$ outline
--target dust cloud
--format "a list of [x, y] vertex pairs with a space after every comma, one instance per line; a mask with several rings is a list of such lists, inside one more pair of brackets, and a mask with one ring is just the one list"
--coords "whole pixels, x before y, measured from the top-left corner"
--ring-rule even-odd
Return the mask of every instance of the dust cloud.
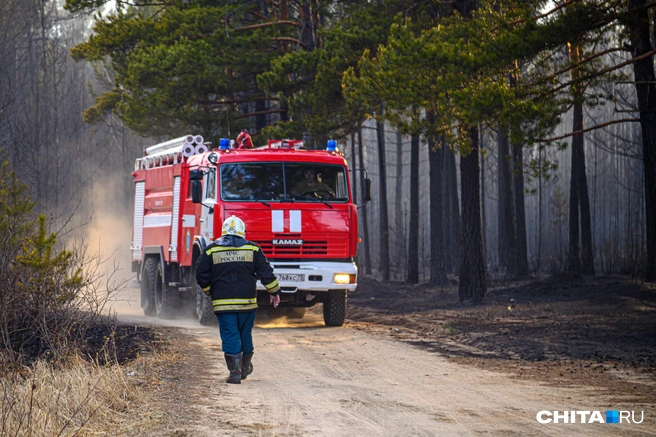
[[[83, 228], [79, 235], [87, 246], [88, 254], [95, 256], [102, 262], [98, 270], [99, 274], [103, 275], [103, 280], [111, 282], [117, 289], [109, 301], [108, 311], [116, 316], [122, 323], [194, 328], [200, 327], [189, 305], [182, 305], [180, 314], [175, 315], [173, 321], [144, 316], [140, 303], [140, 284], [137, 280], [137, 275], [131, 271], [131, 254], [133, 207], [133, 185], [129, 173], [118, 175], [98, 175], [94, 181], [90, 204], [92, 215], [91, 221]], [[109, 284], [108, 289], [113, 287]]]
[[72, 217], [71, 222], [77, 224], [76, 228], [65, 237], [66, 246], [80, 253], [85, 259], [87, 273], [95, 279], [97, 298], [108, 300], [107, 312], [111, 313], [126, 312], [134, 314], [141, 311], [138, 293], [134, 295], [132, 287], [138, 286], [136, 275], [131, 270], [130, 248], [132, 237], [132, 226], [131, 222], [133, 210], [131, 194], [132, 183], [129, 173], [117, 175], [110, 175], [97, 171], [85, 199], [86, 203], [81, 206], [76, 216]]
[[101, 259], [111, 263], [117, 267], [121, 279], [128, 280], [136, 276], [131, 271], [130, 247], [132, 236], [132, 227], [133, 199], [126, 193], [125, 184], [125, 174], [120, 177], [114, 177], [106, 176], [94, 181], [91, 203], [92, 216], [91, 221], [86, 228], [84, 237], [91, 253], [97, 253]]
[[260, 307], [257, 313], [255, 326], [259, 328], [266, 329], [302, 328], [324, 327], [323, 318], [321, 312], [321, 305], [309, 308], [302, 318], [298, 318], [286, 317], [285, 308], [274, 309], [269, 307]]

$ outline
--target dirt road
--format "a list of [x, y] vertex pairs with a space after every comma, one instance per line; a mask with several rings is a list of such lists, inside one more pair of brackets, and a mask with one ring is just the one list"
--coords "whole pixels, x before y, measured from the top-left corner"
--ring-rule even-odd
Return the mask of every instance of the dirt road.
[[136, 299], [138, 291], [130, 288], [122, 298], [133, 299], [132, 303], [120, 302], [115, 306], [121, 320], [127, 323], [182, 327], [166, 329], [174, 341], [178, 332], [184, 336], [176, 347], [180, 350], [182, 374], [172, 377], [170, 408], [185, 412], [170, 417], [165, 429], [152, 434], [176, 436], [434, 436], [485, 435], [506, 436], [560, 435], [656, 435], [653, 418], [654, 405], [645, 406], [645, 422], [641, 424], [539, 424], [536, 420], [537, 411], [598, 410], [621, 408], [593, 388], [555, 388], [539, 382], [512, 379], [505, 375], [454, 363], [439, 355], [387, 337], [383, 334], [359, 329], [354, 322], [339, 328], [324, 328], [319, 311], [312, 311], [301, 321], [259, 320], [254, 331], [255, 342], [254, 373], [240, 385], [223, 384], [226, 374], [217, 331], [190, 323], [164, 322], [141, 316]]

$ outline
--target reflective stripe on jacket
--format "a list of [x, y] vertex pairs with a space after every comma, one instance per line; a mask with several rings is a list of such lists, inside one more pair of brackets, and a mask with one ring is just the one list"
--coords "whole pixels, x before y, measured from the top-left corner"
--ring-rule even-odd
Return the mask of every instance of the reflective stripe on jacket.
[[226, 235], [208, 246], [198, 259], [196, 267], [196, 278], [199, 285], [212, 299], [214, 312], [229, 311], [245, 311], [257, 308], [256, 293], [256, 282], [258, 277], [270, 294], [276, 294], [280, 292], [280, 288], [271, 266], [259, 246], [238, 236]]

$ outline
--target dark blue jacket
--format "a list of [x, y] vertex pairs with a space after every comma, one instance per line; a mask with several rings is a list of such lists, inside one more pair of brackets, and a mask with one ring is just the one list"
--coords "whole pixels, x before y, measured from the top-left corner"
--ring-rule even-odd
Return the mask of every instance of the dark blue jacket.
[[231, 311], [245, 311], [257, 308], [256, 289], [256, 282], [258, 278], [270, 294], [280, 294], [280, 288], [272, 268], [260, 247], [256, 244], [238, 236], [230, 235], [225, 235], [208, 246], [201, 255], [197, 262], [196, 269], [196, 280], [205, 293], [212, 297], [214, 312]]

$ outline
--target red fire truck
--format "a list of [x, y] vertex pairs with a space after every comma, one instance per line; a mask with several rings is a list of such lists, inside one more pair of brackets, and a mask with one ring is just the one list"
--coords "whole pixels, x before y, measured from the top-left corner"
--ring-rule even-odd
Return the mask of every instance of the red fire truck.
[[[202, 250], [220, 235], [223, 220], [234, 214], [246, 222], [246, 238], [260, 245], [274, 268], [283, 292], [279, 309], [292, 317], [302, 317], [306, 308], [322, 302], [325, 325], [341, 326], [344, 322], [348, 292], [355, 291], [357, 284], [357, 268], [353, 260], [359, 242], [357, 208], [353, 201], [346, 161], [331, 139], [326, 150], [304, 150], [299, 140], [270, 141], [266, 147], [245, 150], [233, 148], [227, 139], [221, 139], [219, 148], [209, 151], [201, 136], [189, 135], [146, 148], [144, 157], [136, 159], [134, 172], [135, 194], [132, 247], [132, 269], [141, 280], [141, 305], [145, 315], [166, 318], [177, 317], [181, 312], [194, 313], [202, 324], [215, 324], [211, 301], [195, 283], [195, 264]], [[371, 182], [366, 176], [363, 180], [364, 202], [370, 200]], [[268, 295], [263, 288], [258, 290], [258, 304], [269, 305]]]

